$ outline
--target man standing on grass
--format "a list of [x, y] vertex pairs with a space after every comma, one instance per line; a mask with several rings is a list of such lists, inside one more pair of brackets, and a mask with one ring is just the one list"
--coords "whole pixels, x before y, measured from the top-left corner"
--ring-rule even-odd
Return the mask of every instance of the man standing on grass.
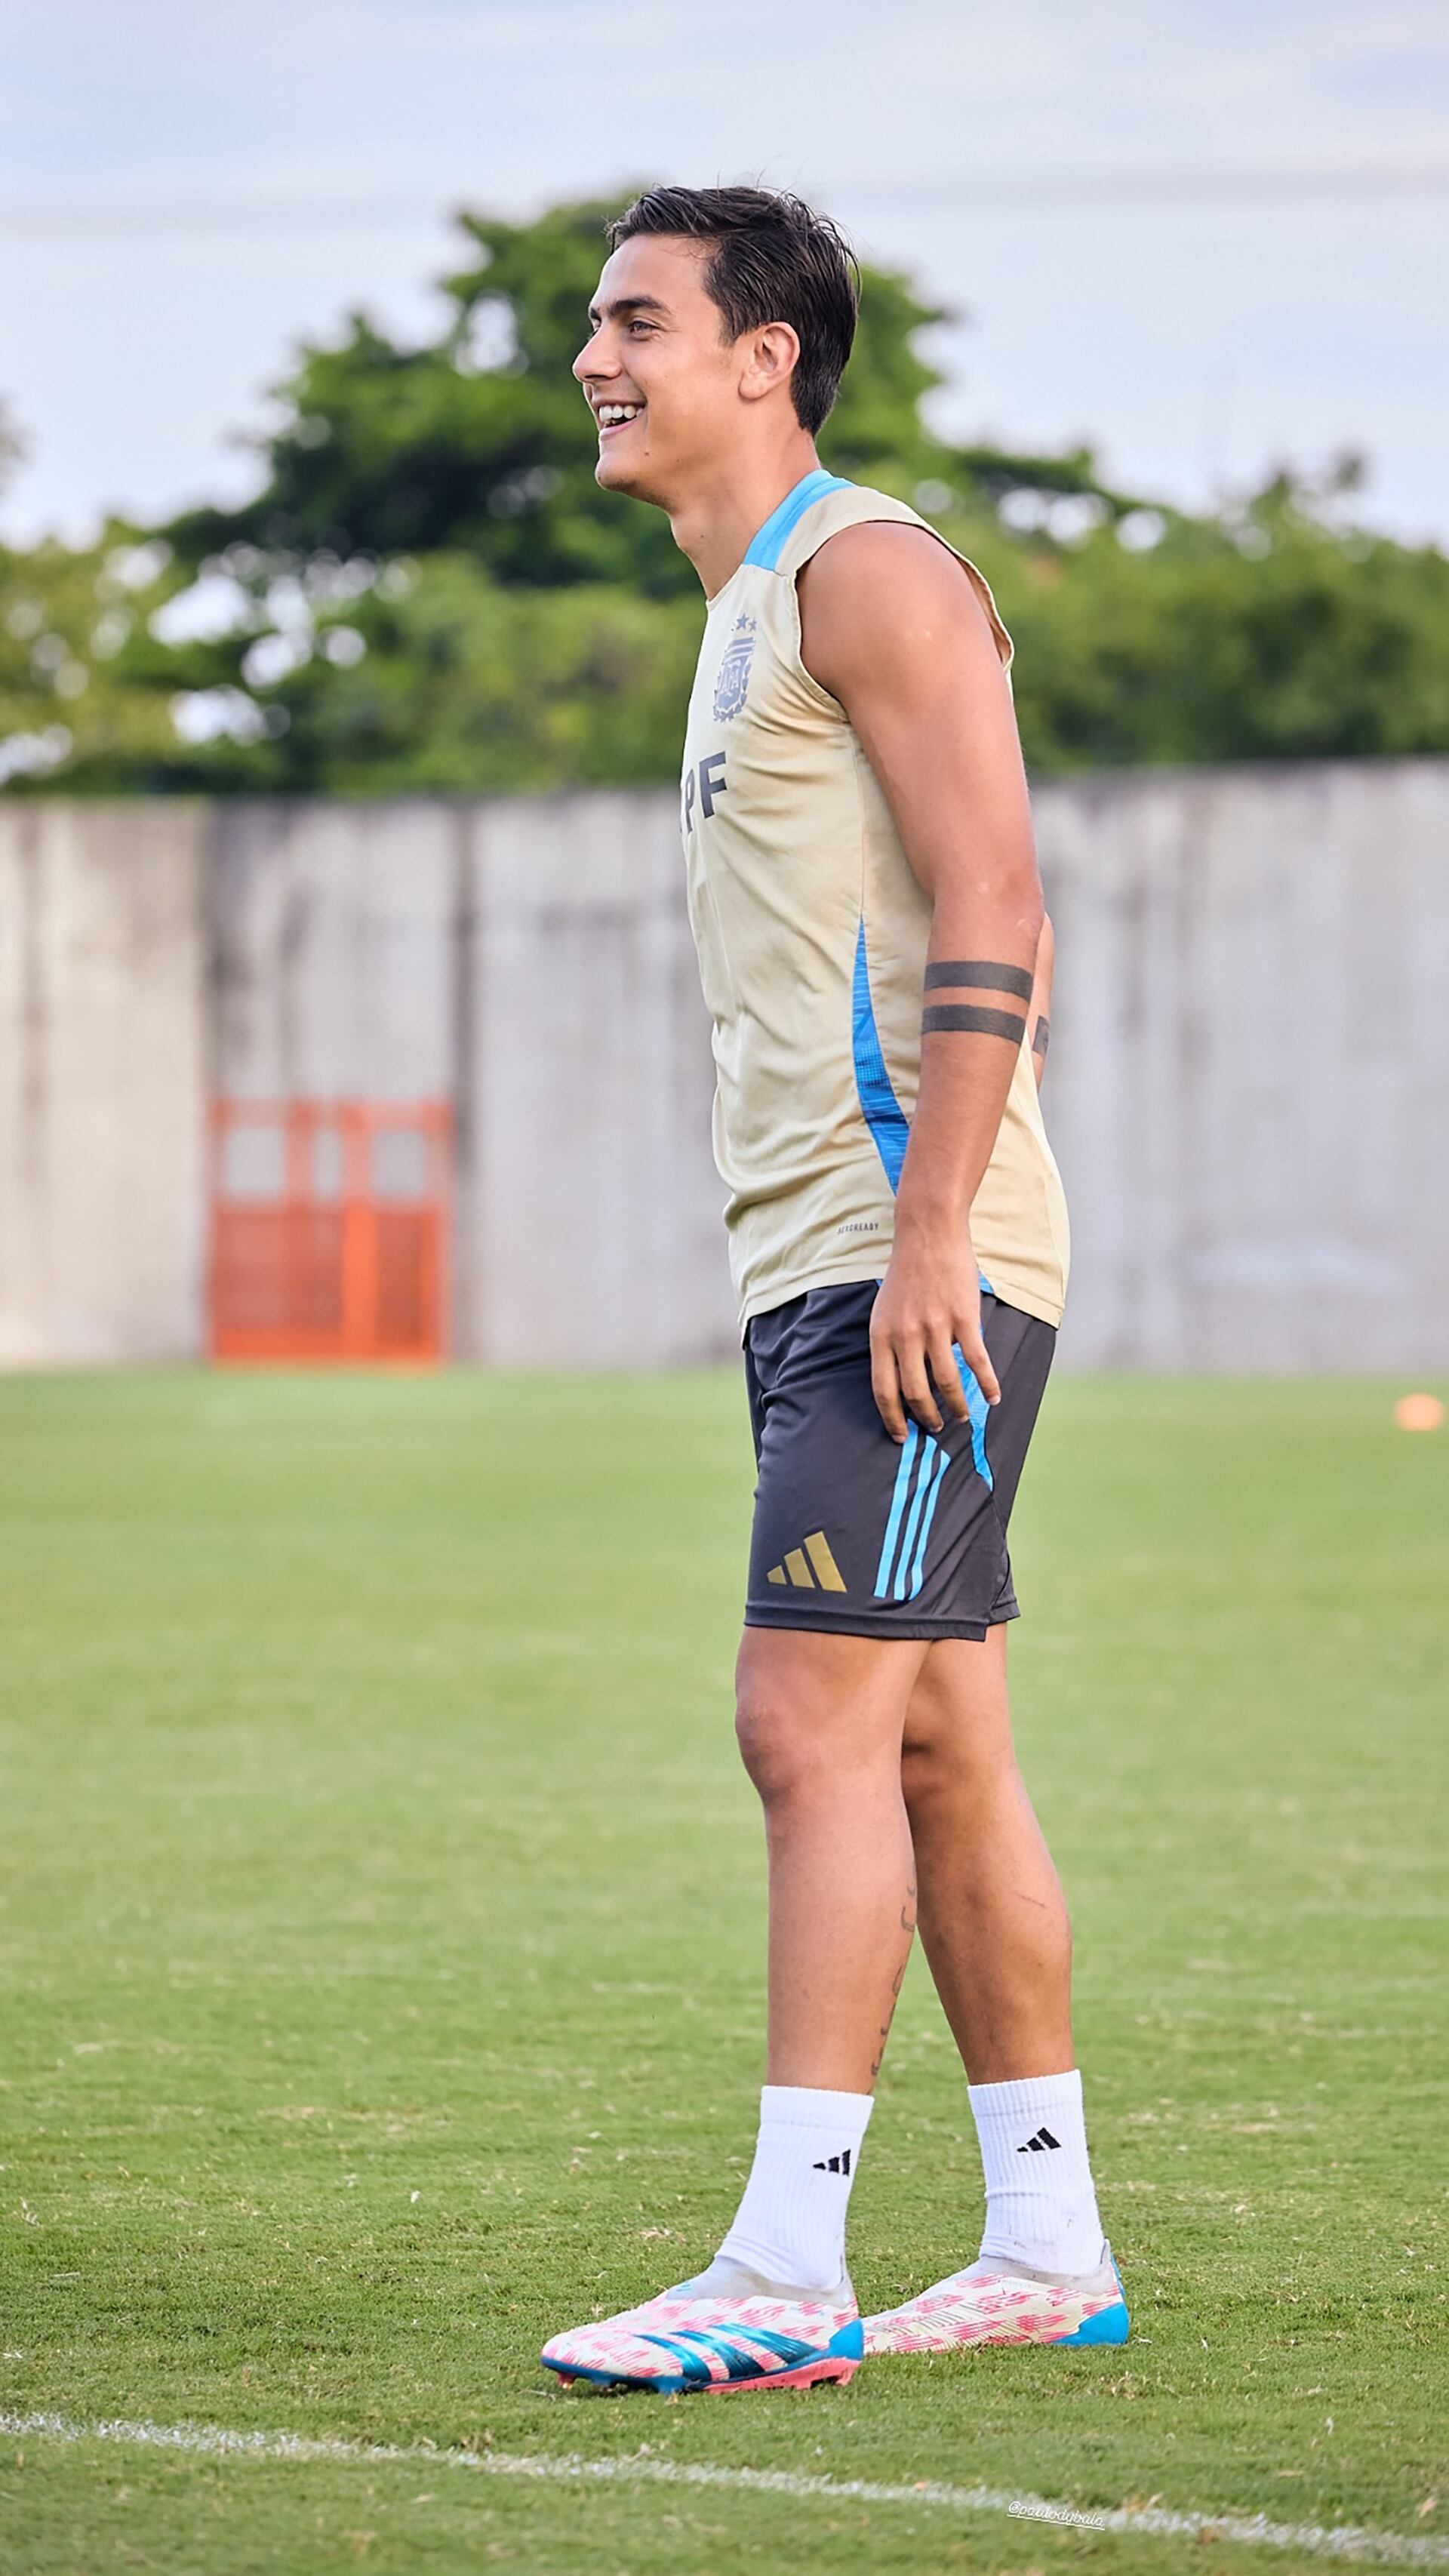
[[[716, 1126], [759, 1472], [738, 1687], [738, 1739], [765, 1812], [769, 1867], [769, 2064], [754, 2164], [735, 2220], [709, 2270], [618, 2317], [554, 2336], [542, 2357], [562, 2377], [674, 2390], [848, 2379], [863, 2354], [943, 2350], [981, 2342], [1122, 2342], [1128, 2313], [1096, 2210], [1070, 2026], [1070, 1934], [1058, 1881], [1014, 1761], [1006, 1690], [1005, 1623], [1016, 1616], [1005, 1531], [1063, 1311], [1066, 1209], [1038, 1107], [1052, 965], [1008, 680], [1011, 647], [984, 580], [903, 503], [822, 471], [814, 446], [851, 348], [857, 310], [852, 261], [834, 227], [795, 199], [749, 188], [647, 193], [616, 223], [576, 374], [599, 423], [598, 483], [659, 505], [702, 580], [709, 611], [687, 725], [682, 810], [689, 897], [718, 1069]], [[986, 2177], [987, 2221], [978, 2259], [891, 2312], [861, 2321], [844, 2260], [847, 2205], [918, 1913], [927, 1960], [966, 2069]]]

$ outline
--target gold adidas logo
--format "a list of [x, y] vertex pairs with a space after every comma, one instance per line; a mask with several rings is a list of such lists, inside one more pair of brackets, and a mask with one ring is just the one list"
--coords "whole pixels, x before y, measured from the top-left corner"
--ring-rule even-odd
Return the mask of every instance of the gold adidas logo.
[[819, 1589], [844, 1593], [847, 1589], [823, 1531], [817, 1531], [806, 1536], [802, 1547], [786, 1551], [782, 1564], [769, 1570], [767, 1579], [771, 1585], [789, 1585], [801, 1589]]

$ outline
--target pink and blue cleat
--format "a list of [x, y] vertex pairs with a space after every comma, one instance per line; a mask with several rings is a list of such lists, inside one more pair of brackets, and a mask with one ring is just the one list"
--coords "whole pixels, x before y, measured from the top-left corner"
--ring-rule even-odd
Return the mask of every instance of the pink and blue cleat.
[[581, 2380], [600, 2386], [668, 2393], [769, 2387], [802, 2389], [826, 2381], [848, 2381], [861, 2363], [864, 2335], [854, 2294], [847, 2280], [838, 2292], [806, 2295], [772, 2284], [738, 2266], [716, 2263], [709, 2271], [617, 2316], [554, 2336], [544, 2347], [540, 2361], [565, 2384]]
[[865, 2355], [948, 2352], [977, 2345], [1053, 2344], [1058, 2346], [1121, 2345], [1129, 2339], [1129, 2315], [1119, 2273], [1105, 2245], [1100, 2269], [1089, 2276], [1071, 2277], [1041, 2272], [1000, 2257], [983, 2258], [894, 2309], [869, 2317], [864, 2324]]

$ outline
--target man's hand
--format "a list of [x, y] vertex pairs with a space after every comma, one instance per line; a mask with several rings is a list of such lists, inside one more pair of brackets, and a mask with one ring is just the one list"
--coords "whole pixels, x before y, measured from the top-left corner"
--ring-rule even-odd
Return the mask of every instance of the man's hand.
[[905, 1442], [907, 1412], [929, 1433], [941, 1433], [944, 1417], [965, 1421], [970, 1415], [953, 1343], [991, 1405], [999, 1402], [1000, 1388], [981, 1333], [978, 1267], [967, 1229], [959, 1223], [926, 1232], [898, 1225], [895, 1248], [871, 1315], [872, 1390], [886, 1430], [897, 1443]]

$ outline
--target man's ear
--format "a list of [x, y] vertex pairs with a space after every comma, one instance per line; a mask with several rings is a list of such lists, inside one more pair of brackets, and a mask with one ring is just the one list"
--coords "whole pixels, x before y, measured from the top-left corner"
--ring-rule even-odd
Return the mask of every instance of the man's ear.
[[745, 363], [740, 382], [741, 397], [749, 402], [763, 399], [788, 383], [800, 356], [799, 336], [789, 324], [771, 322], [747, 337], [744, 351]]

